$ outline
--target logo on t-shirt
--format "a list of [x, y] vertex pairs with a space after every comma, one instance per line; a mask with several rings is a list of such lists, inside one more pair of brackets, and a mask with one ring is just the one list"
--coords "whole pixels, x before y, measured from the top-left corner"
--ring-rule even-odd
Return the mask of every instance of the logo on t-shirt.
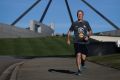
[[84, 38], [86, 36], [86, 32], [87, 33], [85, 28], [81, 27], [79, 27], [78, 30], [79, 38]]

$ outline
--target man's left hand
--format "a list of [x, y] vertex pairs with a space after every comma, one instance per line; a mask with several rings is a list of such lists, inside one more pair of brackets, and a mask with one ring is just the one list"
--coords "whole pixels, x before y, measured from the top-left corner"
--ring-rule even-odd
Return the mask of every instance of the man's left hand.
[[89, 41], [87, 40], [89, 39], [87, 35], [85, 38], [85, 41]]

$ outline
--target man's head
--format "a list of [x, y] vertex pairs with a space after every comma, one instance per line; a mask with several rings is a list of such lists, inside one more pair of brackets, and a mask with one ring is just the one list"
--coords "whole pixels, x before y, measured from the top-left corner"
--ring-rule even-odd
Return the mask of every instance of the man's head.
[[83, 20], [84, 12], [82, 10], [78, 10], [77, 12], [77, 16], [78, 20], [79, 21]]

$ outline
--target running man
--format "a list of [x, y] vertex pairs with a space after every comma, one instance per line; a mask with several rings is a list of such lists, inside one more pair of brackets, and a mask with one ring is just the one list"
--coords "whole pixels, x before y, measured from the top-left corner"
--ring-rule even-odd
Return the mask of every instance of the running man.
[[80, 75], [81, 74], [81, 70], [85, 65], [86, 56], [88, 52], [86, 44], [90, 43], [89, 42], [89, 38], [92, 34], [92, 31], [90, 26], [88, 22], [84, 20], [83, 21], [84, 13], [82, 10], [78, 10], [77, 12], [77, 16], [78, 20], [72, 23], [72, 24], [67, 34], [67, 44], [70, 45], [71, 41], [70, 43], [70, 38], [71, 32], [74, 32], [74, 45], [76, 60], [76, 64], [78, 69], [78, 73], [77, 71], [76, 75]]

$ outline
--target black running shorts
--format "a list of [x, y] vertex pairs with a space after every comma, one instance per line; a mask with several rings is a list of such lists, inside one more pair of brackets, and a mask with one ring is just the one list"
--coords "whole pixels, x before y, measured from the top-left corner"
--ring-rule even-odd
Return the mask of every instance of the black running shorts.
[[84, 54], [87, 55], [88, 53], [87, 44], [74, 43], [75, 55], [78, 53]]

